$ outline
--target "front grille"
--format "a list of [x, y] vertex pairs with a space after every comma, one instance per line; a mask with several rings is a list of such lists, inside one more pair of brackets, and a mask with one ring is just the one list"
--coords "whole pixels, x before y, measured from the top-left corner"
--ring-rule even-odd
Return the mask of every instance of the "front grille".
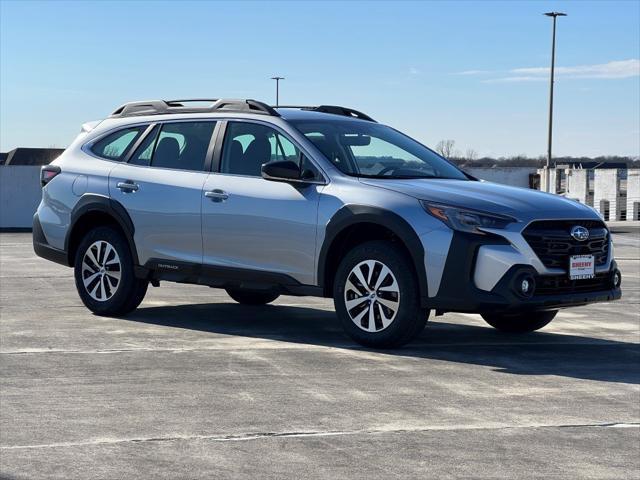
[[[540, 221], [532, 222], [523, 232], [524, 237], [544, 265], [548, 268], [560, 268], [567, 269], [570, 255], [594, 255], [595, 266], [606, 265], [609, 252], [609, 232], [603, 222], [591, 220], [579, 220], [569, 221], [563, 220], [561, 221]], [[587, 228], [589, 232], [589, 239], [585, 241], [578, 241], [571, 237], [570, 232], [573, 227], [578, 225]]]
[[576, 293], [587, 293], [613, 289], [611, 277], [609, 273], [601, 273], [590, 279], [570, 280], [567, 275], [551, 276], [540, 276], [536, 278], [536, 282], [535, 295], [556, 295]]

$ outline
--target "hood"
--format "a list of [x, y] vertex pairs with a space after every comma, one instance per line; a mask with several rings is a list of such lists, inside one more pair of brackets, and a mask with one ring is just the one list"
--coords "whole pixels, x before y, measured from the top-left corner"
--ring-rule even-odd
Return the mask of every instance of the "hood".
[[576, 201], [565, 198], [561, 196], [531, 189], [514, 187], [489, 182], [439, 179], [376, 179], [360, 178], [361, 182], [369, 185], [387, 189], [412, 196], [418, 199], [492, 213], [512, 215], [518, 218], [520, 213], [535, 214], [539, 217], [541, 213], [551, 218], [588, 218], [599, 219], [597, 213], [591, 208]]

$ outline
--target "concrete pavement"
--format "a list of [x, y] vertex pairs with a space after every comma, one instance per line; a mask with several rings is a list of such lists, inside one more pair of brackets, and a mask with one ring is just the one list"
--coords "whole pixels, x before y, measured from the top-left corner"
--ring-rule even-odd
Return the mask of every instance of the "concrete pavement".
[[524, 336], [499, 334], [474, 315], [449, 314], [433, 319], [418, 340], [405, 349], [387, 352], [369, 351], [353, 343], [342, 332], [328, 299], [282, 297], [269, 307], [246, 307], [235, 304], [222, 290], [165, 283], [152, 289], [138, 311], [122, 319], [96, 317], [83, 307], [75, 291], [71, 270], [34, 257], [29, 234], [0, 233], [0, 478], [381, 478], [514, 478], [537, 477], [580, 478], [640, 478], [640, 237], [634, 232], [615, 234], [615, 249], [623, 274], [623, 301], [565, 310], [542, 332]]

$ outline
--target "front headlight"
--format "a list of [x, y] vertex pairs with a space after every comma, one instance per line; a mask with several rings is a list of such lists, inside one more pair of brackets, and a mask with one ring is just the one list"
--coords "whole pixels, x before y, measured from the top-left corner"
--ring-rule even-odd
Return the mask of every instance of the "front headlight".
[[428, 213], [442, 221], [448, 226], [454, 230], [470, 233], [481, 234], [486, 234], [479, 228], [500, 229], [504, 229], [508, 224], [518, 221], [515, 219], [505, 215], [493, 214], [467, 209], [429, 202], [425, 201], [421, 201], [422, 206]]

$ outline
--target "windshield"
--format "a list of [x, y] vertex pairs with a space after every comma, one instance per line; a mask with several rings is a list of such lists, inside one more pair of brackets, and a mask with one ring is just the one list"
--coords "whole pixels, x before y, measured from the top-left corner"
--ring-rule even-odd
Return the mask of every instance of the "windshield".
[[373, 178], [431, 178], [468, 180], [464, 173], [434, 152], [407, 136], [389, 127], [372, 122], [341, 120], [322, 121], [304, 120], [289, 121], [308, 138], [332, 163], [344, 173], [355, 176]]

